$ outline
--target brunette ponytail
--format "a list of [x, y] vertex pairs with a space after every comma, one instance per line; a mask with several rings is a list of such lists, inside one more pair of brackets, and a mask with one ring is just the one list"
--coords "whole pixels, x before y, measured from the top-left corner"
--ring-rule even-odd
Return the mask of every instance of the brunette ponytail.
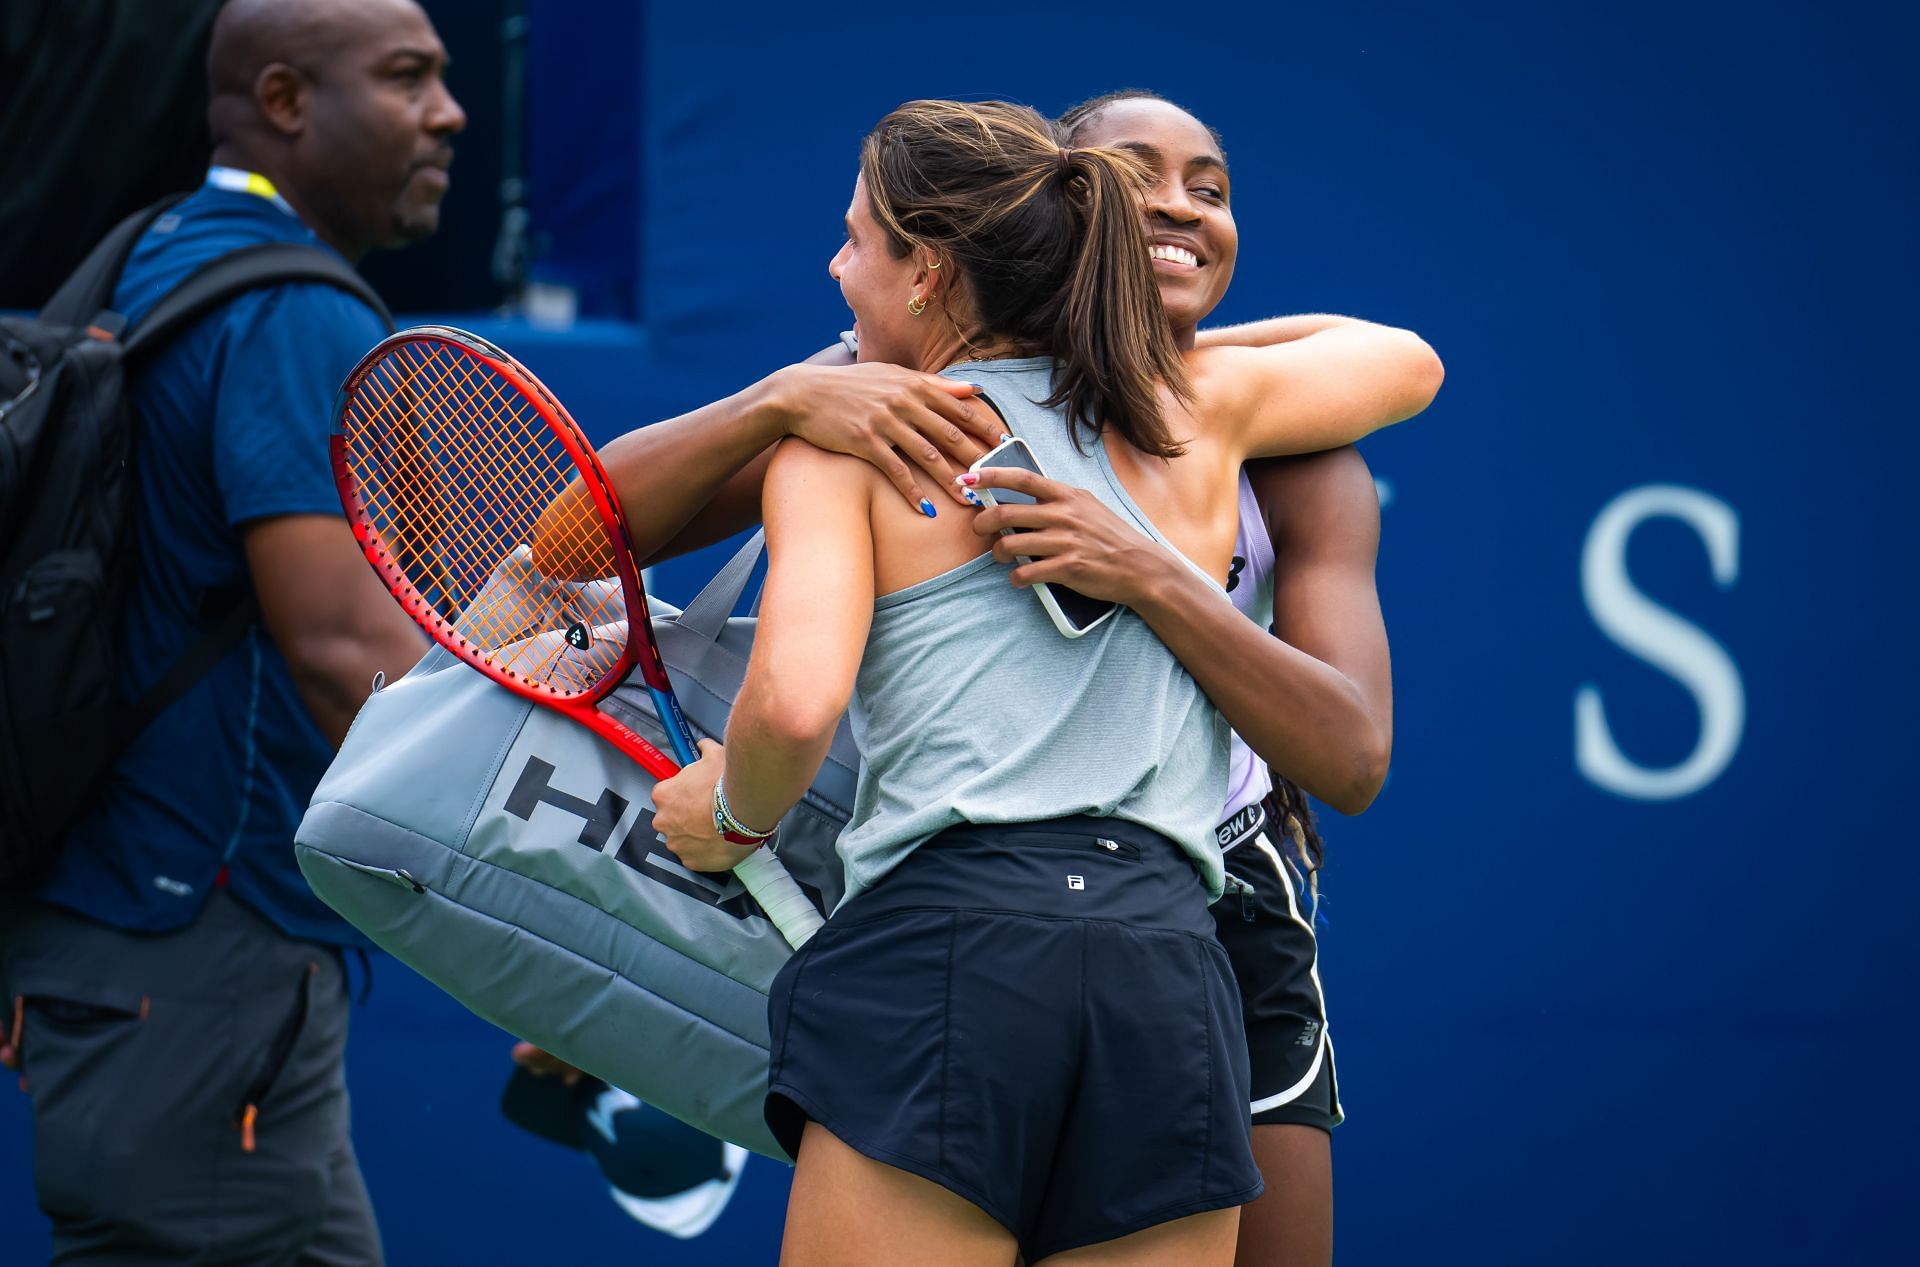
[[1048, 406], [1066, 406], [1069, 420], [1096, 432], [1109, 425], [1136, 448], [1159, 457], [1181, 453], [1167, 427], [1158, 395], [1162, 384], [1182, 401], [1192, 393], [1155, 285], [1142, 209], [1149, 177], [1136, 158], [1118, 149], [1062, 149], [1049, 122], [1030, 108], [1002, 102], [969, 103], [931, 100], [906, 103], [881, 120], [863, 144], [861, 165], [870, 207], [897, 258], [917, 247], [954, 262], [975, 329], [960, 331], [964, 343], [985, 336], [1052, 357], [1060, 364]]
[[1081, 226], [1079, 246], [1053, 330], [1053, 348], [1062, 365], [1049, 406], [1065, 404], [1073, 419], [1107, 421], [1136, 448], [1156, 456], [1171, 457], [1184, 451], [1169, 434], [1160, 406], [1158, 386], [1163, 383], [1184, 401], [1192, 398], [1183, 359], [1173, 339], [1154, 278], [1142, 214], [1144, 178], [1134, 157], [1117, 149], [1061, 149], [1059, 165], [1065, 196]]

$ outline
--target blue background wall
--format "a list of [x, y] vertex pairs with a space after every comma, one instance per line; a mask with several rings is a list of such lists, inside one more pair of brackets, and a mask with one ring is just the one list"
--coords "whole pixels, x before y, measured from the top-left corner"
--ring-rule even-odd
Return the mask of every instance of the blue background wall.
[[[1396, 655], [1398, 740], [1392, 784], [1363, 819], [1331, 822], [1324, 965], [1350, 1120], [1336, 1135], [1340, 1260], [1347, 1263], [1900, 1262], [1896, 1197], [1912, 1173], [1916, 838], [1904, 801], [1916, 691], [1907, 624], [1914, 607], [1905, 467], [1917, 449], [1895, 371], [1911, 366], [1915, 159], [1911, 8], [1795, 4], [1105, 5], [1097, 23], [1054, 4], [1022, 6], [1014, 37], [922, 8], [646, 5], [639, 20], [609, 21], [596, 4], [533, 4], [535, 171], [554, 243], [542, 275], [591, 289], [596, 251], [631, 290], [603, 303], [640, 319], [546, 332], [507, 322], [482, 327], [544, 375], [598, 438], [724, 394], [832, 339], [845, 314], [826, 273], [865, 127], [911, 95], [1014, 96], [1051, 111], [1116, 85], [1148, 85], [1187, 103], [1226, 132], [1243, 250], [1227, 320], [1309, 309], [1352, 312], [1419, 329], [1447, 359], [1448, 385], [1428, 414], [1364, 446], [1388, 492], [1380, 578]], [[785, 1173], [757, 1160], [725, 1221], [700, 1241], [673, 1243], [626, 1220], [595, 1190], [586, 1161], [509, 1131], [493, 1112], [508, 1040], [385, 962], [350, 1053], [359, 1145], [396, 1263], [564, 1261], [617, 1255], [657, 1264], [771, 1261]], [[1684, 796], [1640, 800], [1601, 787], [1576, 764], [1575, 695], [1597, 687], [1610, 737], [1635, 767], [1677, 767], [1742, 704], [1731, 760]], [[41, 1256], [20, 1100], [0, 1096], [0, 1258]], [[1679, 486], [1668, 502], [1695, 517], [1648, 516], [1583, 580], [1583, 550], [1603, 509], [1648, 485]], [[1637, 617], [1651, 641], [1638, 656], [1602, 629], [1635, 625], [1634, 592], [1671, 614]], [[712, 558], [662, 568], [661, 590], [683, 600]], [[1631, 589], [1604, 586], [1610, 559]]]

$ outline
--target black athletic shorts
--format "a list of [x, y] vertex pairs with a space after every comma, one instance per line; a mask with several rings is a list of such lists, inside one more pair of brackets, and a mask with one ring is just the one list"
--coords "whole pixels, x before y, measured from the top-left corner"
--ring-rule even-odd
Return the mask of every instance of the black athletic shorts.
[[[1329, 1131], [1344, 1119], [1318, 969], [1314, 903], [1305, 880], [1306, 868], [1289, 840], [1256, 804], [1240, 811], [1217, 829], [1230, 878], [1228, 892], [1212, 907], [1219, 940], [1226, 949], [1238, 982], [1251, 1064], [1251, 1114], [1253, 1125], [1303, 1124]], [[1253, 890], [1235, 889], [1235, 879]]]
[[1046, 823], [953, 829], [922, 845], [873, 888], [846, 903], [780, 972], [769, 997], [772, 1046], [767, 1121], [782, 1144], [795, 1153], [809, 1118], [864, 1155], [939, 1183], [984, 1210], [1013, 1233], [1027, 1262], [1200, 1212], [1244, 1204], [1262, 1191], [1249, 1146], [1247, 1057], [1234, 982], [1195, 869], [1174, 843], [1120, 820], [1079, 817]]

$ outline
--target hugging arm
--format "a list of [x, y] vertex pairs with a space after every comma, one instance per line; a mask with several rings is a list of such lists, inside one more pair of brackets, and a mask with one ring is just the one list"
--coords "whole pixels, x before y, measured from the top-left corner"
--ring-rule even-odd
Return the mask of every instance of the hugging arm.
[[[1268, 723], [1260, 738], [1242, 731], [1250, 746], [1276, 771], [1347, 814], [1363, 811], [1384, 784], [1392, 748], [1392, 685], [1389, 646], [1374, 576], [1381, 524], [1378, 496], [1370, 469], [1357, 450], [1347, 447], [1327, 452], [1254, 463], [1247, 472], [1267, 520], [1276, 558], [1273, 646], [1293, 649], [1311, 662], [1311, 671], [1332, 702], [1318, 722], [1292, 723], [1283, 715], [1308, 692], [1283, 686], [1267, 702]], [[1292, 774], [1310, 769], [1320, 787]]]
[[1318, 451], [1342, 446], [1423, 411], [1436, 395], [1445, 372], [1434, 350], [1413, 332], [1351, 318], [1316, 315], [1272, 319], [1203, 333], [1188, 360], [1196, 393], [1196, 410], [1211, 429], [1218, 427], [1236, 436], [1246, 457], [1277, 456]]
[[[836, 345], [802, 363], [779, 370], [738, 393], [685, 414], [626, 433], [599, 451], [623, 508], [637, 557], [645, 564], [675, 556], [733, 535], [757, 522], [772, 446], [787, 434], [868, 461], [881, 470], [910, 504], [918, 505], [930, 488], [938, 497], [950, 478], [998, 438], [998, 426], [990, 411], [969, 402], [972, 386], [886, 364], [851, 365], [844, 349]], [[567, 501], [586, 496], [577, 485], [567, 490], [548, 512], [549, 522], [565, 522]]]
[[1260, 464], [1250, 472], [1269, 516], [1277, 558], [1276, 638], [1247, 620], [1225, 595], [1167, 550], [1137, 531], [1083, 490], [1013, 470], [983, 471], [980, 485], [1017, 488], [1041, 499], [1035, 506], [1003, 505], [980, 513], [975, 530], [990, 536], [1009, 526], [1030, 530], [1015, 543], [995, 536], [994, 553], [1006, 563], [1018, 553], [1036, 561], [1014, 568], [1014, 584], [1057, 580], [1093, 597], [1123, 602], [1141, 615], [1220, 709], [1232, 727], [1274, 771], [1345, 814], [1364, 811], [1384, 781], [1391, 741], [1390, 677], [1384, 628], [1374, 587], [1379, 518], [1372, 478], [1356, 450], [1346, 449]]
[[1296, 314], [1263, 319], [1227, 326], [1198, 330], [1195, 346], [1201, 348], [1224, 346], [1253, 347], [1267, 347], [1289, 342], [1341, 326], [1371, 324], [1355, 318], [1331, 314]]
[[862, 463], [793, 440], [779, 446], [768, 464], [765, 503], [768, 567], [758, 628], [745, 679], [730, 716], [725, 747], [703, 741], [703, 760], [655, 788], [656, 825], [681, 861], [701, 871], [734, 866], [749, 852], [719, 839], [711, 815], [714, 782], [722, 778], [729, 808], [743, 824], [771, 827], [800, 799], [822, 764], [852, 694], [869, 627], [875, 590], [870, 509], [873, 497], [885, 495]]

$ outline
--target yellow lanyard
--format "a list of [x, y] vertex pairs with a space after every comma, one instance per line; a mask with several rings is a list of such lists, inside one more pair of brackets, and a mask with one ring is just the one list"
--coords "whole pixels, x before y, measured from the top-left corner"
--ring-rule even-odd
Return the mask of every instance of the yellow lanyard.
[[279, 193], [271, 181], [257, 173], [224, 166], [213, 166], [208, 170], [207, 183], [223, 189], [251, 194], [268, 200], [290, 215], [296, 215], [293, 208]]

